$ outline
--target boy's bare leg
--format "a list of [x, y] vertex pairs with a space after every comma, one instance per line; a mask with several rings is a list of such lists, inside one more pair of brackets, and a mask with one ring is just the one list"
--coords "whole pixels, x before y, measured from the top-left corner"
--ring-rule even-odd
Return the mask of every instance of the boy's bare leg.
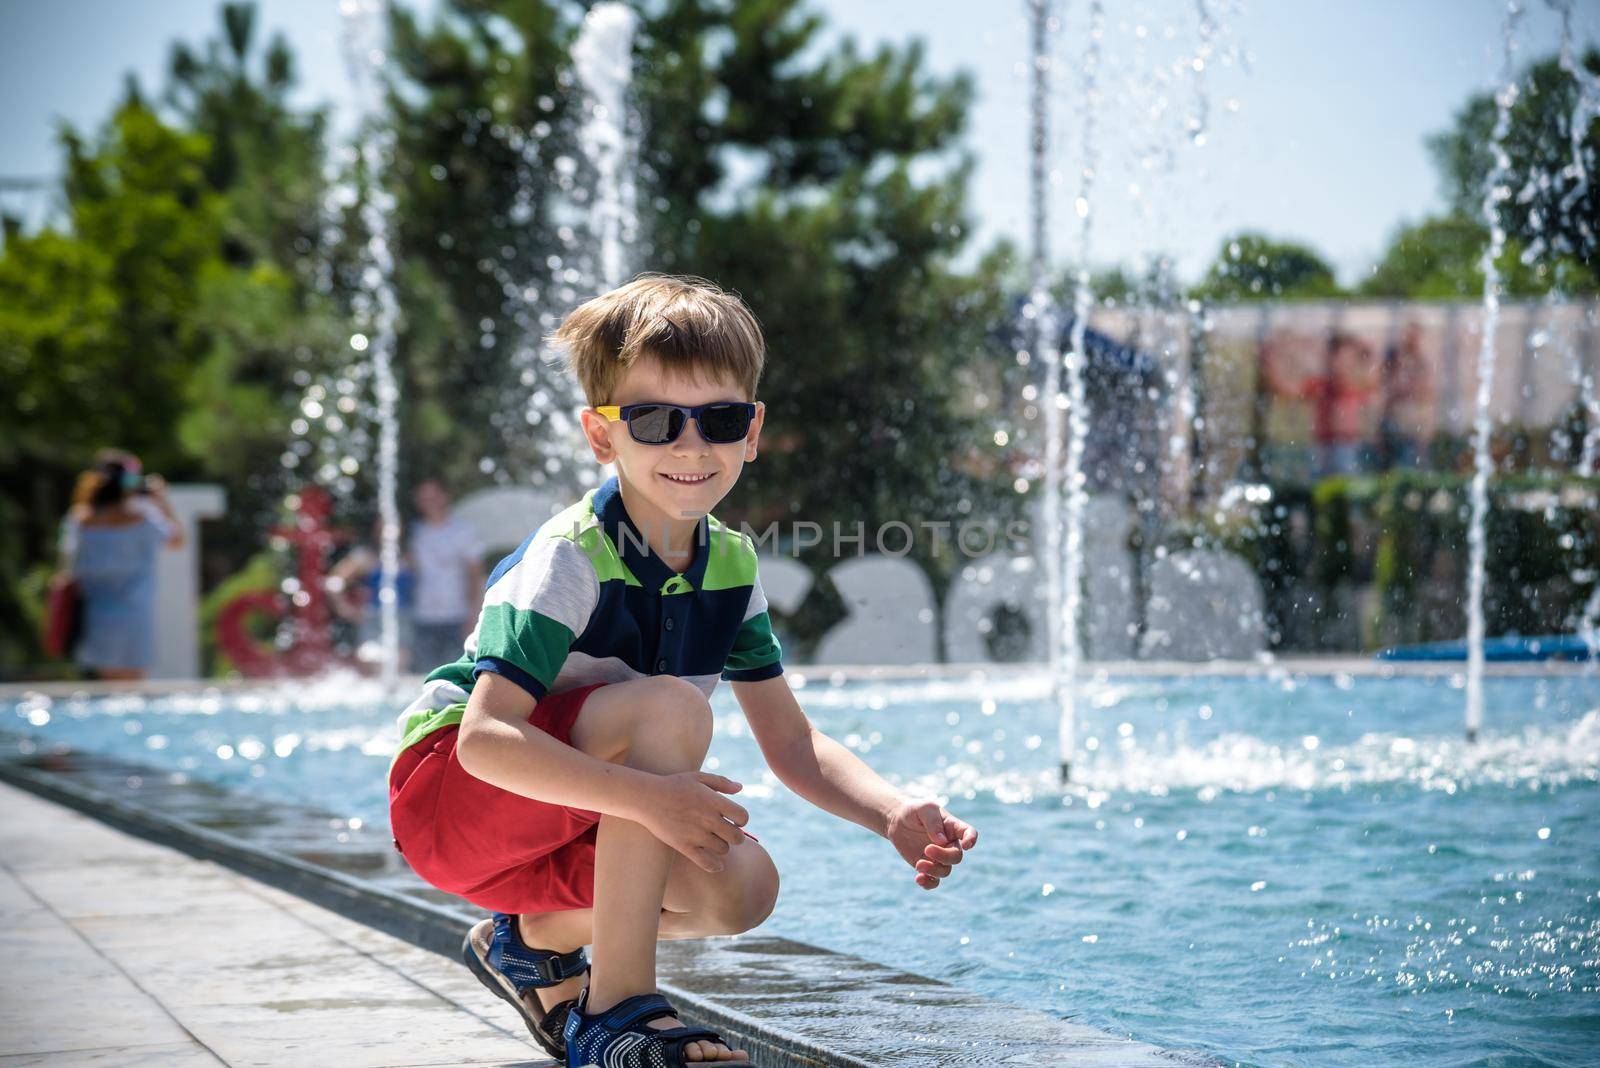
[[[754, 841], [746, 840], [723, 857], [725, 868], [721, 873], [706, 873], [682, 856], [674, 854], [658, 926], [658, 939], [673, 940], [741, 933], [760, 924], [770, 912], [777, 895], [778, 873], [766, 851]], [[593, 943], [594, 909], [577, 909], [518, 915], [519, 933], [527, 946], [566, 952]], [[527, 996], [536, 996], [544, 1012], [563, 1001], [577, 998], [589, 976], [578, 976], [557, 985], [532, 989]]]
[[[601, 1012], [629, 996], [656, 991], [655, 948], [657, 938], [671, 933], [679, 921], [663, 918], [664, 900], [676, 853], [637, 822], [603, 814], [597, 829], [593, 909], [543, 914], [561, 919], [532, 917], [520, 929], [527, 944], [564, 951], [583, 944], [583, 927], [589, 927], [594, 950], [589, 981], [589, 1012]], [[574, 746], [596, 757], [663, 774], [700, 769], [710, 742], [712, 722], [705, 696], [691, 684], [667, 675], [605, 686], [587, 698], [570, 735]], [[745, 1052], [728, 1050], [722, 1044], [702, 1041], [688, 1044], [684, 1051], [688, 1060], [747, 1060]], [[541, 1002], [551, 1005], [582, 990], [582, 981], [570, 980], [559, 987], [543, 988]], [[661, 1018], [648, 1025], [660, 1029], [682, 1026], [675, 1018]], [[730, 867], [733, 856], [742, 850], [731, 850], [723, 859]], [[695, 930], [678, 935], [687, 938], [706, 931]], [[706, 884], [685, 873], [684, 880]], [[760, 849], [760, 861], [771, 862]]]

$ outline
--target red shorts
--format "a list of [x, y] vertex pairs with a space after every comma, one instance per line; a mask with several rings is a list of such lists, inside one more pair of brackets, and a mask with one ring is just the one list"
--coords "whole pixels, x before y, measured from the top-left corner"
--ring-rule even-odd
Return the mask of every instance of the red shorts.
[[[412, 869], [429, 884], [491, 911], [517, 914], [592, 908], [596, 832], [601, 813], [530, 799], [473, 777], [461, 767], [455, 752], [459, 727], [454, 725], [436, 731], [400, 754], [390, 774], [390, 816], [393, 838]], [[527, 721], [570, 746], [570, 733], [585, 700], [601, 683], [540, 698]]]

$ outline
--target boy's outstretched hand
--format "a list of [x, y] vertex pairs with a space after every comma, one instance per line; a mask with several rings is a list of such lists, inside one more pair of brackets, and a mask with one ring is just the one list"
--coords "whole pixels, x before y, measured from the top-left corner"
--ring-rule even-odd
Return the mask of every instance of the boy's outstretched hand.
[[950, 876], [953, 866], [960, 862], [965, 852], [975, 845], [978, 835], [975, 829], [950, 814], [934, 801], [919, 801], [907, 799], [890, 812], [886, 836], [904, 859], [916, 869], [915, 883], [927, 891], [936, 888], [942, 879]]

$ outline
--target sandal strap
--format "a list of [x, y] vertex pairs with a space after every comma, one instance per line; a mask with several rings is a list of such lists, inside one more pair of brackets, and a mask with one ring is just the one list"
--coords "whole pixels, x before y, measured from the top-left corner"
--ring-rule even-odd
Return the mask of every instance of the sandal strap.
[[589, 966], [583, 946], [567, 953], [532, 948], [524, 945], [511, 917], [498, 913], [495, 917], [496, 935], [489, 953], [490, 965], [510, 979], [519, 995], [533, 988], [552, 986], [583, 973]]
[[[584, 1015], [581, 1008], [574, 1008], [567, 1018], [563, 1036], [569, 1048], [587, 1044], [578, 1041], [579, 1031], [595, 1026], [607, 1035], [598, 1050], [592, 1050], [604, 1064], [647, 1064], [686, 1065], [683, 1049], [689, 1042], [703, 1040], [730, 1045], [719, 1033], [704, 1028], [685, 1026], [657, 1029], [646, 1026], [650, 1020], [679, 1015], [663, 995], [652, 993], [632, 996], [619, 1002], [605, 1013], [592, 1016]], [[643, 1052], [657, 1043], [665, 1058], [665, 1062]]]
[[680, 1047], [691, 1041], [702, 1040], [707, 1040], [728, 1046], [732, 1048], [725, 1038], [718, 1033], [709, 1029], [684, 1026], [679, 1028], [661, 1029], [652, 1029], [653, 1034]]
[[587, 1017], [609, 1030], [621, 1030], [659, 1018], [677, 1015], [676, 1010], [664, 996], [658, 993], [651, 993], [632, 996], [624, 999], [600, 1015]]
[[576, 1004], [576, 999], [569, 999], [559, 1003], [548, 1010], [539, 1021], [538, 1026], [546, 1035], [560, 1043], [565, 1043], [563, 1038], [567, 1018]]
[[531, 959], [528, 966], [544, 981], [539, 985], [555, 985], [582, 974], [590, 967], [584, 950], [581, 947], [569, 953], [557, 954], [553, 951], [531, 951], [536, 952], [549, 952], [549, 956]]

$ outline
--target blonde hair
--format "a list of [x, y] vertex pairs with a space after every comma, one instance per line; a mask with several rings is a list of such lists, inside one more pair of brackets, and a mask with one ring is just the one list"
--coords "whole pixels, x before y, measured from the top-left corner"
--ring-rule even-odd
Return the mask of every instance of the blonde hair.
[[657, 359], [669, 373], [698, 380], [719, 379], [738, 383], [747, 399], [753, 399], [764, 364], [765, 345], [759, 322], [743, 300], [700, 277], [642, 274], [624, 285], [586, 301], [570, 312], [549, 340], [563, 351], [591, 406], [610, 403], [626, 371], [642, 356]]

